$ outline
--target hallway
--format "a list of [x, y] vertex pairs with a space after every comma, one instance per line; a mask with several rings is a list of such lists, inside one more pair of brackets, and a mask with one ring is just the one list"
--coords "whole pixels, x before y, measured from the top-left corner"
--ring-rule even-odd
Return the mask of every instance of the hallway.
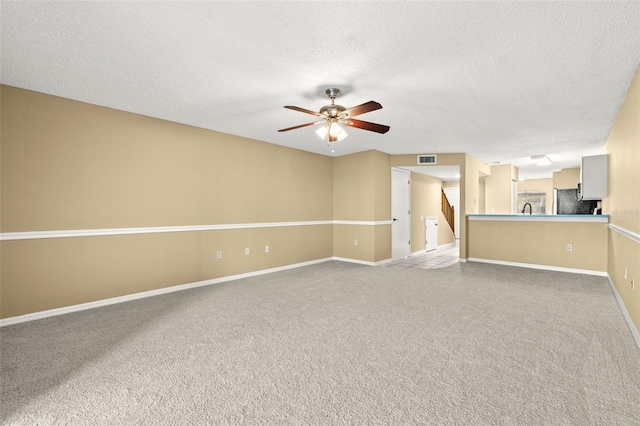
[[442, 268], [459, 263], [459, 244], [457, 239], [455, 245], [449, 245], [429, 252], [425, 252], [411, 255], [411, 256], [388, 263], [386, 266], [391, 266], [407, 268], [433, 269]]

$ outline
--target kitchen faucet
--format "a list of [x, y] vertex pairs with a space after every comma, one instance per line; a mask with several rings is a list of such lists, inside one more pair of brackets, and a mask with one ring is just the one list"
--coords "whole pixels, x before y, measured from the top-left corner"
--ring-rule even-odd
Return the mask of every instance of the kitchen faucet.
[[532, 212], [532, 206], [529, 202], [525, 203], [522, 210], [522, 214], [525, 214], [525, 210], [527, 205], [529, 206], [529, 213], [531, 216]]

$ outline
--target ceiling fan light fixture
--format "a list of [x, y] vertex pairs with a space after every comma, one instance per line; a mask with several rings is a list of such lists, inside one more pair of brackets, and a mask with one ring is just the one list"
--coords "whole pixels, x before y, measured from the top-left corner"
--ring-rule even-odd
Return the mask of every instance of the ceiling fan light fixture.
[[327, 136], [328, 132], [328, 125], [325, 124], [316, 130], [315, 132], [320, 138], [324, 140]]
[[329, 132], [328, 130], [329, 135], [338, 140], [339, 141], [345, 139], [348, 135], [340, 125], [335, 121], [329, 125]]
[[340, 141], [345, 139], [349, 134], [336, 122], [327, 122], [326, 124], [316, 130], [315, 133], [323, 140], [329, 136], [330, 142], [335, 141]]
[[383, 134], [389, 131], [390, 127], [388, 126], [355, 119], [353, 117], [369, 112], [381, 109], [382, 107], [378, 102], [370, 101], [354, 107], [348, 108], [335, 104], [335, 98], [341, 92], [336, 88], [331, 88], [326, 91], [327, 96], [330, 98], [331, 104], [323, 106], [318, 112], [307, 109], [294, 106], [285, 106], [285, 108], [305, 113], [317, 117], [321, 121], [311, 122], [278, 130], [280, 132], [284, 132], [323, 123], [322, 127], [315, 131], [322, 140], [328, 139], [329, 143], [339, 141], [345, 139], [348, 135], [340, 124], [351, 127]]

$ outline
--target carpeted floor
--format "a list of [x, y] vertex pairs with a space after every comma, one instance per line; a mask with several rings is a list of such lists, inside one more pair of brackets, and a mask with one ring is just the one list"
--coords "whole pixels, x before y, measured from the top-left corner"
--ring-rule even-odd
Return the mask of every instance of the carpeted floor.
[[337, 262], [326, 263], [0, 328], [3, 425], [79, 425], [308, 424], [609, 425], [638, 425], [640, 421], [640, 354], [605, 278], [474, 263], [429, 270], [366, 266]]

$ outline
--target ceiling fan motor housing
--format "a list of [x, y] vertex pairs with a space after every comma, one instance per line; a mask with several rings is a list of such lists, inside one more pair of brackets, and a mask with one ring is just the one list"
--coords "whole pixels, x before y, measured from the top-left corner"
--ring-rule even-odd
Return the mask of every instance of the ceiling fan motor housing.
[[[332, 104], [323, 106], [317, 113], [311, 110], [294, 106], [285, 106], [285, 108], [294, 110], [315, 116], [317, 121], [318, 116], [320, 121], [311, 122], [300, 125], [278, 130], [279, 132], [283, 132], [322, 123], [328, 128], [334, 124], [342, 123], [348, 126], [384, 134], [391, 128], [387, 126], [355, 119], [351, 117], [383, 108], [378, 102], [372, 101], [353, 107], [347, 109], [343, 106], [335, 104], [335, 98], [341, 91], [336, 88], [330, 88], [325, 91]], [[333, 142], [339, 139], [336, 135], [329, 135], [329, 142]]]
[[327, 116], [333, 118], [338, 117], [346, 108], [340, 105], [336, 105], [332, 104], [333, 105], [328, 105], [324, 106], [320, 109], [319, 113]]

